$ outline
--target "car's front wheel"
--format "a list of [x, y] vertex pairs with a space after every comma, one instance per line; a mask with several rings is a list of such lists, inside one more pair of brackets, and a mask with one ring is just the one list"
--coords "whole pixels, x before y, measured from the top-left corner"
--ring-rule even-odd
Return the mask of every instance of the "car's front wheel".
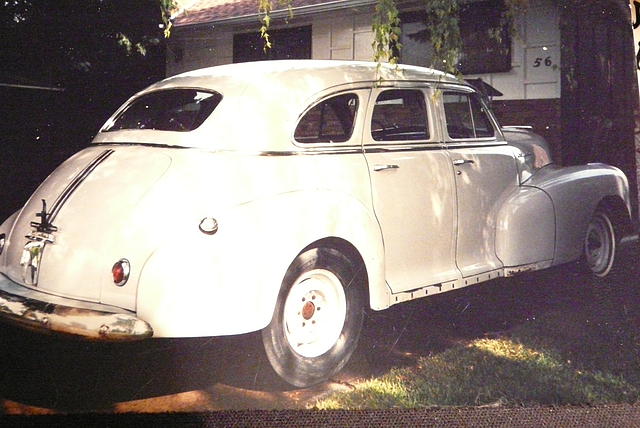
[[284, 380], [297, 387], [306, 387], [322, 382], [344, 367], [356, 347], [364, 316], [365, 293], [361, 272], [344, 254], [332, 248], [313, 248], [302, 253], [292, 262], [284, 278], [271, 322], [262, 332], [263, 342], [267, 356], [273, 368]]
[[619, 239], [611, 217], [607, 211], [603, 209], [598, 209], [594, 214], [588, 226], [584, 242], [584, 258], [586, 265], [593, 274], [598, 277], [604, 277], [610, 273], [614, 266]]

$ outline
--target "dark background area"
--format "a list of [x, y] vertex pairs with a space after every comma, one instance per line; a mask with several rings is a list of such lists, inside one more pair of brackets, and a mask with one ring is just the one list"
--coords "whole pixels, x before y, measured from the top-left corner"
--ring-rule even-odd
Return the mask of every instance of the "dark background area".
[[[127, 0], [8, 0], [0, 9], [0, 214], [3, 220], [20, 207], [41, 181], [67, 157], [87, 145], [112, 112], [133, 93], [164, 77], [164, 40], [160, 8], [156, 0], [131, 1]], [[120, 34], [126, 35], [133, 45], [130, 50], [122, 44]], [[136, 43], [142, 47], [144, 55], [136, 48]]]

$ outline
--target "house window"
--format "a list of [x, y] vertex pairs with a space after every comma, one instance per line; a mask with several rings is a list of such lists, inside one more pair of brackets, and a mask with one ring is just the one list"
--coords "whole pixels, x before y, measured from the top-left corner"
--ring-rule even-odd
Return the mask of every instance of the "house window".
[[270, 30], [269, 34], [272, 46], [265, 54], [264, 47], [264, 40], [257, 31], [246, 33], [235, 34], [233, 38], [233, 63], [252, 61], [287, 59], [311, 59], [311, 26], [300, 27]]
[[[493, 0], [470, 3], [461, 5], [459, 19], [462, 42], [462, 54], [458, 64], [458, 69], [464, 74], [476, 74], [500, 72], [505, 72], [511, 70], [511, 40], [506, 23], [502, 22], [501, 16], [503, 9], [502, 1]], [[428, 30], [425, 23], [428, 18], [424, 11], [401, 14], [401, 43], [403, 47], [400, 53], [401, 63], [422, 66], [431, 66], [431, 60], [433, 52], [429, 39]], [[500, 40], [489, 34], [497, 32], [501, 35]]]

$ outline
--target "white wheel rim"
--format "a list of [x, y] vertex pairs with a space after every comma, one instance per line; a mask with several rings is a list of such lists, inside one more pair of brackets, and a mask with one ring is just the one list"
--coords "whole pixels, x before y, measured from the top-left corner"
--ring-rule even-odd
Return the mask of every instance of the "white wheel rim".
[[285, 302], [284, 311], [284, 333], [292, 349], [301, 356], [311, 358], [319, 356], [331, 349], [339, 339], [344, 325], [346, 314], [346, 300], [343, 286], [336, 275], [326, 269], [315, 269], [301, 275], [291, 288]]
[[607, 219], [599, 215], [593, 218], [588, 227], [584, 245], [585, 249], [585, 255], [588, 266], [593, 273], [598, 276], [604, 276], [609, 272], [613, 259], [614, 245], [612, 238], [611, 224]]

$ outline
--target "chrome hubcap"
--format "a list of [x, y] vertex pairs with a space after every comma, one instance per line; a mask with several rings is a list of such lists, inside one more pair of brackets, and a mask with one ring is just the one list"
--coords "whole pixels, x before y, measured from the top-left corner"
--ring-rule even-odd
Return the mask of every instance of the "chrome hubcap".
[[340, 281], [336, 275], [326, 269], [315, 269], [300, 276], [290, 290], [285, 303], [284, 312], [284, 327], [286, 337], [292, 349], [301, 356], [311, 358], [319, 356], [330, 350], [339, 339], [343, 328], [346, 315], [346, 300], [344, 290]]

